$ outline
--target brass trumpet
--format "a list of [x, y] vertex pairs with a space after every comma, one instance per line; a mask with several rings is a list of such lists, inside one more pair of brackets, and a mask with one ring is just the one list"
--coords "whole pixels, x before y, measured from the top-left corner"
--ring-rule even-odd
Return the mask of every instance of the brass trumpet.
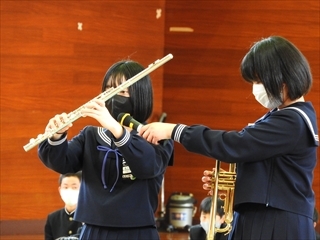
[[[218, 159], [216, 162], [215, 171], [213, 172], [211, 189], [213, 190], [212, 200], [211, 205], [209, 223], [209, 227], [207, 235], [206, 240], [213, 240], [216, 233], [223, 233], [228, 234], [232, 228], [231, 224], [233, 220], [234, 191], [235, 189], [236, 172], [235, 171], [236, 165], [233, 163], [229, 165], [229, 171], [225, 171], [222, 169], [220, 169], [221, 163]], [[225, 213], [225, 220], [226, 226], [219, 229], [215, 227], [215, 221], [217, 209], [217, 202], [218, 198], [224, 202], [223, 208]]]
[[[114, 96], [121, 91], [122, 91], [130, 86], [147, 75], [173, 58], [173, 54], [169, 54], [167, 55], [161, 59], [156, 60], [156, 61], [151, 64], [145, 69], [126, 81], [121, 84], [115, 88], [111, 88], [103, 92], [102, 93], [91, 100], [89, 102], [95, 99], [101, 99], [102, 101], [106, 101]], [[59, 127], [49, 132], [45, 132], [44, 134], [39, 134], [37, 138], [35, 140], [34, 138], [30, 139], [29, 143], [27, 144], [23, 147], [25, 151], [28, 151], [45, 140], [52, 137], [53, 135], [62, 129], [66, 127], [81, 117], [81, 111], [84, 107], [85, 103], [77, 109], [71, 112], [67, 115], [68, 117], [68, 121]]]

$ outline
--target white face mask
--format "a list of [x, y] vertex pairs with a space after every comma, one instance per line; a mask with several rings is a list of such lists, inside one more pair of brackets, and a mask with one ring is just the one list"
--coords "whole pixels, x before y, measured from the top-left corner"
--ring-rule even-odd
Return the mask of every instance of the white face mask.
[[209, 222], [207, 221], [203, 222], [200, 222], [201, 227], [206, 231], [207, 234], [208, 232], [209, 226]]
[[[209, 227], [209, 222], [207, 221], [203, 222], [200, 222], [201, 227], [207, 232], [205, 233], [208, 233]], [[220, 228], [221, 224], [220, 221], [216, 221], [215, 224], [215, 228], [221, 229]]]
[[218, 221], [216, 221], [215, 224], [215, 228], [220, 229], [221, 225], [222, 224]]
[[260, 104], [266, 108], [271, 109], [273, 109], [281, 105], [281, 102], [275, 100], [271, 101], [270, 100], [267, 95], [266, 91], [263, 85], [264, 84], [261, 84], [253, 83], [252, 92], [255, 97], [255, 98]]
[[77, 204], [78, 200], [79, 190], [65, 189], [61, 189], [60, 192], [61, 197], [65, 204], [69, 206], [73, 206]]

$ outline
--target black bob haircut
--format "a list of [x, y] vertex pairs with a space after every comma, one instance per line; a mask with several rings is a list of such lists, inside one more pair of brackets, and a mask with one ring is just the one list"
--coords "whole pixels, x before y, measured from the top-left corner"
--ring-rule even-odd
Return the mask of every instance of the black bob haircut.
[[79, 172], [73, 173], [60, 174], [58, 181], [59, 186], [61, 186], [62, 180], [67, 177], [77, 177], [81, 183], [82, 177], [82, 171], [77, 171]]
[[264, 84], [268, 97], [283, 102], [282, 95], [283, 84], [286, 84], [288, 91], [288, 97], [292, 100], [297, 99], [307, 94], [311, 88], [312, 84], [312, 76], [308, 61], [296, 46], [283, 37], [277, 36], [271, 36], [255, 43], [243, 59], [241, 65], [241, 72], [242, 76], [246, 81], [251, 83], [255, 82]]
[[[212, 196], [211, 198], [210, 196], [203, 199], [200, 204], [200, 213], [201, 211], [205, 213], [210, 213], [212, 202]], [[225, 216], [224, 207], [224, 201], [219, 198], [217, 199], [216, 210], [216, 214], [220, 216], [221, 218], [224, 214]]]
[[[151, 79], [149, 75], [147, 75], [128, 87], [128, 89], [130, 96], [130, 100], [133, 106], [133, 110], [132, 117], [143, 124], [150, 117], [153, 110], [153, 92]], [[102, 92], [106, 90], [109, 87], [116, 87], [122, 83], [124, 78], [126, 81], [133, 77], [145, 69], [142, 65], [134, 61], [130, 60], [123, 60], [114, 64], [109, 68], [104, 77], [102, 85]]]

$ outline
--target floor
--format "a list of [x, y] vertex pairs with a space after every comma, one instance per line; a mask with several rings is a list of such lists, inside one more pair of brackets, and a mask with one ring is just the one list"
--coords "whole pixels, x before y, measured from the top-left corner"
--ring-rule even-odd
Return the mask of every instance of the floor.
[[[171, 232], [173, 233], [165, 232], [160, 232], [159, 234], [161, 240], [188, 240], [188, 232]], [[43, 235], [20, 235], [4, 236], [0, 235], [0, 239], [3, 240], [42, 240], [44, 239]]]

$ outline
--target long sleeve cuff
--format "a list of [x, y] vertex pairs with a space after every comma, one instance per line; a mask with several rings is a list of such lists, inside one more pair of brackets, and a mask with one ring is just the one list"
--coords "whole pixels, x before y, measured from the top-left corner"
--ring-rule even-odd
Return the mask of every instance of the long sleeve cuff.
[[49, 138], [48, 141], [49, 144], [53, 146], [56, 146], [62, 144], [67, 138], [67, 130], [66, 132], [62, 134], [60, 138], [56, 140], [53, 140]]
[[123, 135], [119, 138], [114, 141], [115, 145], [118, 147], [120, 147], [124, 145], [129, 141], [130, 137], [130, 133], [127, 129], [123, 128], [124, 130]]
[[173, 139], [175, 141], [180, 143], [181, 139], [181, 136], [183, 131], [187, 126], [183, 124], [177, 124], [174, 128], [172, 132], [171, 139]]

